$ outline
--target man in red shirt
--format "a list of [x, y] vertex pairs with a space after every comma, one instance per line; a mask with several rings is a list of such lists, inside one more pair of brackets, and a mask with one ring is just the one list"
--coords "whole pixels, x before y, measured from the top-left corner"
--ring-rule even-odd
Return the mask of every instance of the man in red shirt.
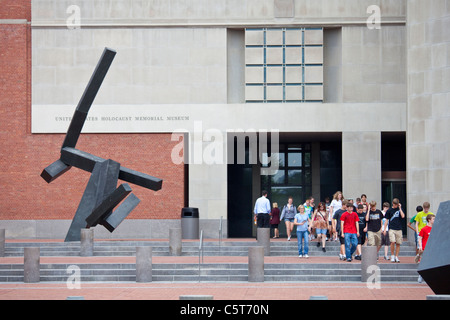
[[348, 262], [352, 262], [352, 255], [355, 251], [357, 247], [358, 243], [359, 231], [359, 218], [356, 212], [353, 212], [353, 205], [350, 203], [348, 203], [346, 209], [347, 207], [347, 212], [343, 213], [341, 217], [341, 224], [342, 236], [345, 241], [345, 248], [346, 258]]
[[425, 249], [432, 227], [434, 223], [435, 217], [433, 214], [428, 214], [426, 218], [427, 224], [427, 225], [422, 228], [419, 234], [418, 240], [419, 248], [419, 255], [420, 257], [417, 262], [419, 262], [423, 252]]

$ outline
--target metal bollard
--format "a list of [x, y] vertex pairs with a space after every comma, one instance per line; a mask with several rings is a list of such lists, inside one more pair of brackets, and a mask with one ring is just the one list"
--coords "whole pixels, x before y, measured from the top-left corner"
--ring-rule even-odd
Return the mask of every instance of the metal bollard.
[[136, 247], [136, 282], [152, 282], [152, 247], [148, 246], [141, 247]]
[[182, 252], [182, 232], [181, 228], [174, 228], [169, 230], [169, 255], [174, 256], [181, 256]]
[[439, 295], [428, 295], [426, 296], [426, 300], [450, 300], [450, 295], [443, 295], [437, 294]]
[[257, 228], [257, 239], [258, 245], [263, 247], [264, 249], [264, 256], [270, 256], [270, 228]]
[[213, 300], [213, 295], [180, 295], [179, 298], [179, 300]]
[[36, 283], [40, 281], [40, 247], [24, 247], [24, 283]]
[[92, 229], [81, 229], [80, 242], [80, 256], [93, 256], [94, 254], [94, 230]]
[[264, 282], [264, 248], [260, 246], [254, 247], [249, 247], [248, 256], [248, 282]]
[[372, 275], [374, 270], [373, 271], [373, 266], [377, 266], [377, 247], [375, 246], [362, 246], [361, 251], [362, 249], [361, 258], [361, 282], [367, 282]]

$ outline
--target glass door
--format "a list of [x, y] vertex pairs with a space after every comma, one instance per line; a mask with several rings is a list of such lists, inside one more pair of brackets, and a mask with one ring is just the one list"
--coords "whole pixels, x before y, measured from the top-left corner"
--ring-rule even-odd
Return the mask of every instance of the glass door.
[[[279, 171], [274, 175], [261, 175], [261, 190], [268, 190], [268, 196], [272, 204], [276, 202], [281, 212], [291, 195], [293, 198], [293, 204], [297, 207], [305, 202], [306, 198], [310, 196], [312, 192], [311, 161], [311, 145], [308, 143], [300, 143], [298, 144], [280, 144], [278, 155], [273, 157], [279, 164]], [[284, 221], [281, 221], [279, 225], [280, 237], [287, 237], [286, 229]], [[263, 161], [262, 167], [269, 165]], [[292, 234], [295, 238], [295, 227]], [[268, 155], [263, 155], [263, 158]]]
[[[389, 202], [390, 206], [392, 206], [392, 201], [394, 198], [398, 198], [402, 206], [402, 209], [406, 216], [407, 213], [406, 186], [406, 181], [382, 181], [382, 202]], [[403, 235], [406, 236], [407, 232], [406, 226], [407, 222], [407, 218], [403, 219]], [[381, 205], [378, 207], [382, 207], [382, 203]]]

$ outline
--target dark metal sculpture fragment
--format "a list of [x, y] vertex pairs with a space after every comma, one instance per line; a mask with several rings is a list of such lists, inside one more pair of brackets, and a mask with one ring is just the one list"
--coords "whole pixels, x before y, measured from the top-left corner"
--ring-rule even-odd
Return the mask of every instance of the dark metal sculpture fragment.
[[450, 201], [446, 201], [440, 203], [433, 226], [417, 271], [422, 277], [435, 294], [450, 294], [450, 239], [449, 235], [450, 225]]
[[[162, 180], [152, 176], [120, 166], [118, 162], [101, 158], [75, 148], [90, 108], [97, 94], [116, 53], [113, 49], [105, 48], [102, 55], [80, 100], [74, 113], [61, 149], [61, 157], [42, 171], [41, 176], [47, 183], [52, 182], [73, 167], [92, 173], [65, 239], [65, 241], [80, 241], [80, 230], [101, 224], [112, 233], [117, 227], [137, 205], [140, 201], [132, 192], [130, 187], [126, 182], [117, 187], [118, 179], [155, 191], [162, 189]], [[121, 201], [122, 203], [117, 209], [112, 211]]]

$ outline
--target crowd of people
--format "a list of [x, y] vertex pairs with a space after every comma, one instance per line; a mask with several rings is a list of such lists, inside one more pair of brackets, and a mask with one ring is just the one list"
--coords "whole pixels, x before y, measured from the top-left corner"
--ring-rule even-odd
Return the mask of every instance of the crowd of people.
[[[289, 197], [286, 205], [280, 207], [274, 202], [272, 208], [267, 198], [268, 192], [263, 190], [262, 197], [257, 200], [255, 204], [254, 212], [258, 228], [273, 228], [274, 239], [279, 238], [279, 224], [285, 221], [287, 236], [287, 241], [290, 241], [295, 225], [298, 244], [298, 253], [300, 258], [308, 258], [309, 246], [310, 241], [317, 238], [317, 247], [322, 247], [322, 251], [326, 253], [326, 241], [340, 241], [339, 259], [351, 262], [353, 258], [361, 261], [361, 248], [365, 243], [369, 246], [377, 246], [377, 253], [384, 245], [384, 259], [393, 262], [400, 262], [399, 253], [403, 238], [402, 225], [406, 216], [398, 199], [394, 198], [391, 205], [385, 201], [379, 210], [375, 201], [368, 202], [366, 194], [362, 194], [354, 203], [352, 199], [345, 199], [341, 191], [335, 193], [332, 200], [326, 198], [324, 202], [319, 202], [316, 207], [313, 197], [306, 198], [306, 202], [295, 207], [293, 198]], [[416, 208], [417, 213], [408, 223], [408, 227], [415, 231], [416, 237], [416, 246], [417, 250], [415, 260], [417, 264], [425, 247], [434, 221], [434, 214], [429, 211], [431, 205], [426, 202]], [[391, 253], [390, 259], [388, 255], [389, 248]]]

